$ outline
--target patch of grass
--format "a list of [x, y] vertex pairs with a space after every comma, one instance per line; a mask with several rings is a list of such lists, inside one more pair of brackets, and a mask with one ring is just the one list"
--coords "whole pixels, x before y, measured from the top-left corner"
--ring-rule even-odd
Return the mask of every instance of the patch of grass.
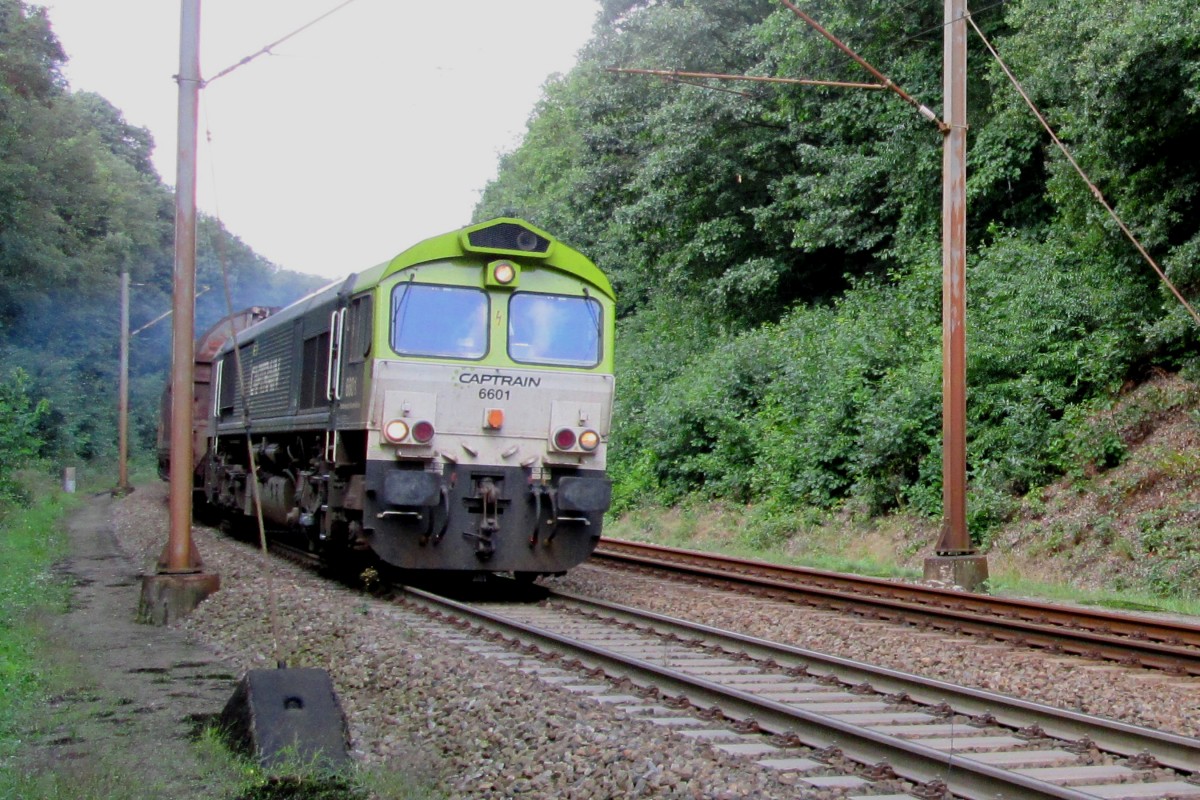
[[1035, 597], [1046, 600], [1135, 612], [1158, 613], [1170, 613], [1195, 616], [1200, 615], [1200, 601], [1175, 598], [1164, 598], [1137, 592], [1116, 592], [1080, 589], [1063, 584], [1053, 584], [1028, 580], [1011, 573], [991, 576], [989, 583], [992, 594], [1022, 597]]
[[730, 538], [734, 534], [722, 532], [736, 530], [736, 512], [731, 512], [722, 504], [702, 504], [693, 502], [667, 509], [656, 507], [640, 507], [615, 518], [605, 520], [605, 533], [614, 538], [643, 541], [684, 548], [699, 548], [703, 542], [720, 541]]
[[222, 795], [237, 800], [375, 800], [383, 797], [389, 800], [445, 800], [445, 795], [435, 788], [433, 777], [420, 767], [404, 774], [379, 768], [357, 767], [345, 773], [331, 772], [320, 763], [285, 757], [280, 765], [267, 770], [245, 755], [229, 749], [227, 741], [215, 724], [209, 724], [199, 729], [195, 742], [207, 762], [234, 766], [238, 774], [236, 784]]
[[433, 787], [431, 779], [424, 779], [396, 771], [376, 769], [362, 772], [358, 775], [359, 786], [369, 792], [373, 798], [388, 798], [388, 800], [445, 800], [448, 796]]
[[348, 776], [311, 773], [296, 775], [263, 775], [250, 780], [236, 795], [235, 800], [370, 800], [374, 798], [387, 798], [391, 800], [442, 800], [444, 795], [400, 773], [384, 773], [364, 770]]
[[[120, 756], [110, 755], [77, 763], [60, 764], [55, 769], [18, 774], [13, 770], [4, 769], [4, 778], [0, 782], [0, 797], [24, 800], [157, 800], [168, 797], [203, 797], [212, 799], [231, 797], [235, 787], [222, 772], [223, 765], [219, 762], [212, 763], [213, 770], [205, 775], [204, 787], [196, 786], [192, 792], [182, 793], [180, 787], [149, 779], [142, 775], [131, 775], [128, 766]], [[163, 759], [171, 759], [171, 754], [164, 750]]]
[[832, 554], [828, 554], [793, 560], [796, 565], [829, 571], [876, 577], [915, 580], [922, 578], [922, 571], [895, 563], [877, 561], [869, 559], [852, 559]]
[[[53, 574], [53, 565], [64, 555], [66, 544], [59, 523], [64, 512], [79, 501], [67, 495], [46, 491], [44, 479], [31, 494], [32, 504], [29, 508], [8, 508], [0, 519], [0, 761], [7, 764], [20, 743], [22, 725], [36, 713], [36, 706], [45, 700], [44, 672], [38, 658], [37, 647], [40, 635], [39, 614], [65, 612], [70, 595], [70, 586]], [[0, 773], [0, 792], [4, 787], [4, 778]]]
[[[103, 707], [103, 699], [78, 688], [85, 683], [79, 671], [79, 653], [66, 652], [46, 635], [53, 618], [68, 611], [73, 586], [55, 567], [69, 554], [64, 518], [68, 512], [87, 501], [87, 496], [106, 489], [114, 471], [97, 467], [77, 470], [77, 493], [62, 493], [59, 475], [45, 468], [30, 467], [17, 472], [27, 500], [25, 507], [9, 507], [0, 512], [0, 798], [27, 800], [140, 800], [178, 795], [178, 787], [158, 785], [152, 780], [132, 775], [116, 741], [113, 750], [84, 758], [60, 760], [49, 769], [34, 768], [42, 749], [84, 741], [90, 717], [105, 717], [116, 713]], [[225, 797], [219, 768], [205, 771], [212, 779], [202, 796]]]
[[763, 507], [749, 508], [710, 504], [705, 506], [688, 505], [671, 509], [641, 509], [606, 522], [605, 534], [611, 537], [659, 544], [781, 564], [880, 577], [919, 578], [920, 572], [904, 565], [883, 546], [851, 548], [852, 540], [840, 534], [842, 525], [827, 512], [816, 509], [783, 511]]
[[1137, 612], [1149, 612], [1153, 613], [1162, 612], [1166, 610], [1158, 606], [1117, 598], [1111, 600], [1097, 601], [1086, 599], [1080, 601], [1080, 605], [1099, 605], [1116, 610], [1121, 610]]

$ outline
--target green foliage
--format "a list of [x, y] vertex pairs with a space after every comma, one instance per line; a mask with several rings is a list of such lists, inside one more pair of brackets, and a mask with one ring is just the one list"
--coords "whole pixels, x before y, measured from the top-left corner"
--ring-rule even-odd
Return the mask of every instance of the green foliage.
[[[1124, 462], [1132, 446], [1141, 443], [1154, 428], [1156, 419], [1181, 409], [1190, 409], [1193, 419], [1198, 398], [1195, 384], [1152, 381], [1142, 385], [1133, 393], [1120, 396], [1101, 394], [1067, 409], [1062, 418], [1060, 434], [1052, 441], [1049, 448], [1054, 465], [1062, 472], [1078, 479], [1092, 478]], [[1167, 477], [1196, 474], [1195, 458], [1187, 449], [1167, 451], [1155, 466], [1157, 471]], [[1120, 491], [1130, 488], [1111, 483], [1107, 491]], [[1130, 478], [1135, 481], [1142, 479], [1135, 474]], [[1120, 504], [1122, 497], [1113, 502]]]
[[1068, 408], [1062, 420], [1063, 433], [1054, 443], [1055, 465], [1066, 474], [1080, 478], [1118, 466], [1126, 457], [1128, 449], [1113, 418], [1106, 410], [1109, 403], [1106, 399], [1098, 398], [1092, 401]]
[[[1005, 43], [1005, 53], [1036, 100], [1042, 105], [1093, 180], [1189, 299], [1200, 289], [1200, 219], [1195, 212], [1200, 186], [1200, 170], [1190, 145], [1200, 134], [1200, 18], [1182, 0], [1151, 0], [1139, 4], [1117, 0], [1081, 5], [1058, 0], [1048, 3], [1019, 2], [1008, 13], [1015, 32]], [[1153, 278], [1060, 155], [1048, 152], [1046, 189], [1063, 229], [1072, 233], [1081, 252], [1122, 260], [1149, 280]], [[1197, 345], [1197, 327], [1162, 285], [1157, 289], [1162, 307], [1144, 321], [1153, 346], [1171, 359], [1186, 356]], [[1051, 27], [1043, 24], [1050, 17], [1056, 21]], [[994, 71], [993, 81], [1004, 80]]]
[[751, 334], [719, 342], [716, 347], [691, 360], [677, 377], [665, 384], [646, 416], [643, 445], [650, 455], [658, 484], [667, 499], [677, 499], [691, 490], [744, 502], [750, 497], [756, 447], [753, 417], [776, 364], [763, 335]]
[[[605, 71], [610, 65], [860, 81], [866, 74], [787, 10], [770, 3], [614, 0], [604, 3], [595, 37], [575, 70], [550, 85], [521, 146], [507, 156], [476, 212], [480, 218], [512, 207], [563, 233], [613, 276], [619, 295], [618, 402], [610, 455], [619, 508], [695, 495], [761, 503], [770, 508], [851, 506], [875, 513], [904, 507], [934, 516], [941, 512], [941, 134], [889, 92], [727, 83], [710, 89]], [[1197, 330], [1096, 204], [975, 36], [969, 77], [968, 432], [971, 527], [980, 539], [1015, 509], [1017, 498], [1066, 470], [1104, 469], [1123, 458], [1124, 433], [1087, 422], [1120, 384], [1154, 364], [1196, 367]], [[977, 20], [1098, 184], [1190, 297], [1200, 288], [1200, 168], [1192, 155], [1200, 124], [1200, 19], [1184, 0], [1106, 0], [1091, 4], [1022, 0], [976, 14]], [[942, 90], [941, 9], [868, 0], [831, 0], [811, 12], [919, 100], [936, 109]], [[778, 526], [764, 523], [761, 533], [773, 541]]]
[[65, 57], [60, 45], [50, 32], [46, 9], [42, 8], [28, 8], [19, 0], [1, 0], [0, 5], [0, 97], [6, 110], [16, 99], [45, 100], [62, 86], [62, 78], [58, 70]]
[[[969, 318], [972, 334], [968, 349], [969, 416], [972, 435], [969, 454], [973, 467], [993, 474], [995, 490], [1019, 496], [1069, 465], [1046, 452], [1046, 444], [1064, 440], [1061, 420], [1077, 406], [1117, 385], [1144, 351], [1138, 337], [1140, 320], [1148, 313], [1144, 284], [1125, 270], [1100, 260], [1088, 262], [1055, 240], [1038, 242], [1008, 235], [981, 252], [970, 275], [972, 304]], [[1105, 462], [1120, 456], [1114, 451], [1104, 454]]]
[[687, 373], [695, 356], [704, 352], [718, 332], [718, 328], [706, 317], [702, 304], [685, 300], [674, 304], [663, 301], [628, 320], [622, 331], [622, 349], [617, 351], [622, 364], [619, 390], [615, 401], [614, 416], [623, 422], [613, 431], [610, 447], [610, 466], [619, 479], [614, 486], [614, 508], [623, 509], [650, 502], [667, 502], [679, 495], [671, 495], [670, 482], [664, 482], [655, 443], [660, 437], [674, 438], [673, 423], [658, 412], [667, 388]]
[[0, 519], [6, 506], [27, 500], [27, 496], [15, 476], [16, 470], [39, 454], [39, 449], [44, 443], [40, 430], [49, 412], [49, 404], [44, 400], [35, 401], [30, 396], [29, 378], [19, 367], [0, 377]]
[[[938, 363], [931, 360], [937, 329], [919, 280], [895, 284], [872, 281], [859, 283], [830, 308], [799, 309], [785, 319], [771, 345], [787, 356], [787, 362], [770, 386], [760, 419], [761, 455], [756, 484], [759, 491], [780, 501], [830, 507], [853, 497], [874, 511], [897, 507], [919, 475], [919, 465], [935, 448], [939, 422]], [[886, 318], [878, 312], [887, 307]]]
[[1159, 509], [1141, 514], [1136, 521], [1139, 535], [1138, 542], [1148, 573], [1143, 582], [1156, 597], [1178, 597], [1194, 599], [1200, 596], [1197, 588], [1200, 584], [1200, 549], [1194, 533], [1196, 519], [1200, 514], [1200, 507], [1190, 504], [1181, 508]]

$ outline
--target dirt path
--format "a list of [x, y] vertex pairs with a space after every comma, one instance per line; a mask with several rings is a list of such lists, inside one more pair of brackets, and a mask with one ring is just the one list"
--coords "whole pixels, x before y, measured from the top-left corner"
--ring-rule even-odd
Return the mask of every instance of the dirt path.
[[71, 555], [60, 568], [75, 584], [72, 606], [68, 614], [47, 618], [48, 660], [56, 666], [49, 677], [55, 693], [38, 732], [26, 753], [28, 769], [39, 774], [43, 789], [58, 784], [59, 796], [105, 798], [218, 798], [227, 794], [235, 777], [227, 760], [192, 744], [191, 738], [198, 725], [219, 712], [233, 693], [236, 669], [174, 629], [139, 624], [134, 621], [141, 589], [139, 567], [120, 550], [113, 532], [110, 497], [95, 496], [67, 519]]

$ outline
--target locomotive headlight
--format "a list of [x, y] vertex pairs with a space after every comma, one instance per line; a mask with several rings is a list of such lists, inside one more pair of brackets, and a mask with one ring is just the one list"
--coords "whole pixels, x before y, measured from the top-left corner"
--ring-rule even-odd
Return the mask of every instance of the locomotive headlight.
[[598, 446], [600, 442], [600, 436], [596, 431], [589, 429], [582, 432], [579, 436], [578, 443], [581, 449], [590, 452], [595, 450]]
[[486, 275], [486, 283], [490, 286], [502, 288], [516, 288], [519, 280], [520, 268], [515, 262], [508, 260], [498, 260], [488, 264]]
[[383, 428], [383, 435], [389, 442], [396, 443], [400, 443], [408, 437], [409, 433], [409, 427], [407, 423], [398, 419], [389, 421]]
[[515, 271], [511, 262], [499, 262], [494, 269], [493, 274], [497, 283], [505, 285], [511, 284], [515, 277]]

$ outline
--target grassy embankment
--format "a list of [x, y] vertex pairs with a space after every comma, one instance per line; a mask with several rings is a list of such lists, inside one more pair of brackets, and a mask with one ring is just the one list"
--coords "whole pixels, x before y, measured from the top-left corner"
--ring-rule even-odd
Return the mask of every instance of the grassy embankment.
[[[25, 472], [22, 483], [31, 498], [27, 507], [0, 507], [0, 800], [149, 800], [163, 795], [135, 764], [123, 764], [117, 741], [98, 758], [61, 764], [40, 764], [37, 753], [60, 733], [83, 730], [69, 703], [54, 702], [80, 692], [87, 679], [77, 673], [80, 655], [67, 652], [70, 642], [50, 641], [45, 621], [68, 610], [72, 589], [69, 579], [55, 569], [68, 553], [63, 519], [86, 498], [88, 491], [103, 490], [113, 471], [94, 469], [80, 475], [78, 494], [63, 494], [54, 479], [34, 471]], [[441, 795], [396, 773], [364, 770], [346, 778], [315, 774], [300, 764], [282, 774], [268, 775], [255, 764], [230, 752], [214, 729], [206, 729], [191, 744], [198, 761], [205, 766], [206, 798], [235, 798], [239, 800], [272, 800], [285, 797], [303, 800], [390, 798], [397, 800], [434, 800]], [[140, 478], [153, 481], [149, 470]]]
[[[937, 522], [900, 514], [878, 519], [859, 519], [850, 514], [822, 515], [819, 520], [796, 518], [788, 535], [767, 541], [756, 535], [754, 509], [730, 508], [719, 504], [694, 502], [669, 510], [647, 509], [631, 512], [607, 523], [604, 535], [620, 539], [627, 539], [809, 568], [904, 580], [921, 580], [924, 556], [929, 555], [938, 535]], [[986, 547], [991, 577], [987, 587], [992, 594], [1027, 597], [1138, 612], [1162, 612], [1200, 616], [1200, 600], [1185, 596], [1170, 596], [1145, 590], [1104, 586], [1082, 586], [1071, 576], [1072, 560], [1061, 555], [1048, 564], [1043, 547], [1029, 547], [1029, 554], [1002, 547]], [[1029, 569], [1029, 561], [1041, 561], [1038, 570]]]

